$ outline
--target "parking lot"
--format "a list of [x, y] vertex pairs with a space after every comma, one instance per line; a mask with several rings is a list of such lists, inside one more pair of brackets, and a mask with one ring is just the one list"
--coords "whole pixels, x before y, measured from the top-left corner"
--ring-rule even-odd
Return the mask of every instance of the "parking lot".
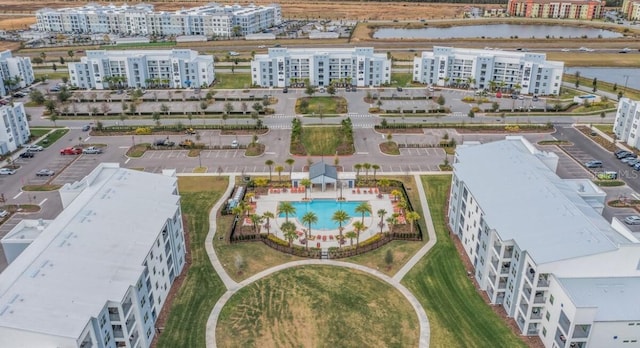
[[573, 146], [562, 146], [562, 148], [555, 146], [542, 146], [541, 148], [546, 151], [552, 151], [559, 157], [559, 161], [557, 173], [561, 178], [570, 179], [584, 178], [585, 179], [593, 179], [595, 171], [600, 171], [603, 169], [588, 169], [582, 164], [593, 159], [591, 156], [585, 153]]

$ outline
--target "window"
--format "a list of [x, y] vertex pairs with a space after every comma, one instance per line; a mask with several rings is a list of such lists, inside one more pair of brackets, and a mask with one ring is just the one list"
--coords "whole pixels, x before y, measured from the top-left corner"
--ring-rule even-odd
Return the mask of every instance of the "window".
[[554, 297], [552, 294], [549, 299], [550, 302], [553, 306], [554, 302]]
[[106, 322], [106, 316], [107, 315], [103, 314], [100, 319], [100, 327], [102, 328]]
[[546, 313], [545, 317], [548, 322], [550, 319], [550, 312], [546, 312]]
[[546, 337], [547, 331], [545, 327], [543, 327], [542, 333], [544, 334], [542, 335]]

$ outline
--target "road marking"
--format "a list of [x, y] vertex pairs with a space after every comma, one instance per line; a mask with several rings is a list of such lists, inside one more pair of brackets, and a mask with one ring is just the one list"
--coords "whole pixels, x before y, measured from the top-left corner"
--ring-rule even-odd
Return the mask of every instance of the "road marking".
[[20, 192], [15, 196], [14, 195], [13, 199], [16, 199], [24, 193], [22, 191]]
[[273, 152], [265, 152], [266, 155], [274, 155], [277, 153]]
[[126, 164], [131, 160], [131, 159], [132, 158], [127, 158], [127, 160], [123, 163]]
[[92, 136], [88, 136], [88, 137], [84, 139], [84, 142], [87, 142], [91, 137]]
[[127, 149], [130, 147], [128, 146], [119, 146], [120, 149]]
[[634, 193], [630, 194], [637, 200], [640, 200], [640, 196], [638, 194]]
[[362, 155], [366, 155], [370, 153], [366, 152], [357, 152], [356, 154]]
[[42, 200], [38, 205], [41, 206], [49, 199], [47, 198], [46, 198]]

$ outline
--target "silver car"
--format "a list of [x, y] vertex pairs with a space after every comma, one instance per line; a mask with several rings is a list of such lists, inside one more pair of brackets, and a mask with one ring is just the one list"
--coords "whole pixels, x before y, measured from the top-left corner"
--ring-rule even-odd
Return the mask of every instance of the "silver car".
[[636, 215], [632, 215], [625, 218], [624, 221], [626, 224], [633, 225], [640, 225], [640, 216]]

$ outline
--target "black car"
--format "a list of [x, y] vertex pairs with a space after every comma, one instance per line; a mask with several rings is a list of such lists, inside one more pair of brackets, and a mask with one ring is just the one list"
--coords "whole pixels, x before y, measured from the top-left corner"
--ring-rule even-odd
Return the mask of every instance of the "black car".
[[401, 87], [397, 87], [397, 91], [400, 92], [404, 91], [403, 90], [403, 88]]
[[21, 158], [33, 158], [34, 156], [34, 152], [28, 151], [22, 153], [18, 156]]
[[86, 125], [82, 127], [82, 131], [88, 131], [92, 128], [91, 127], [90, 125]]
[[283, 89], [283, 93], [288, 93], [288, 88], [286, 87], [284, 88]]

